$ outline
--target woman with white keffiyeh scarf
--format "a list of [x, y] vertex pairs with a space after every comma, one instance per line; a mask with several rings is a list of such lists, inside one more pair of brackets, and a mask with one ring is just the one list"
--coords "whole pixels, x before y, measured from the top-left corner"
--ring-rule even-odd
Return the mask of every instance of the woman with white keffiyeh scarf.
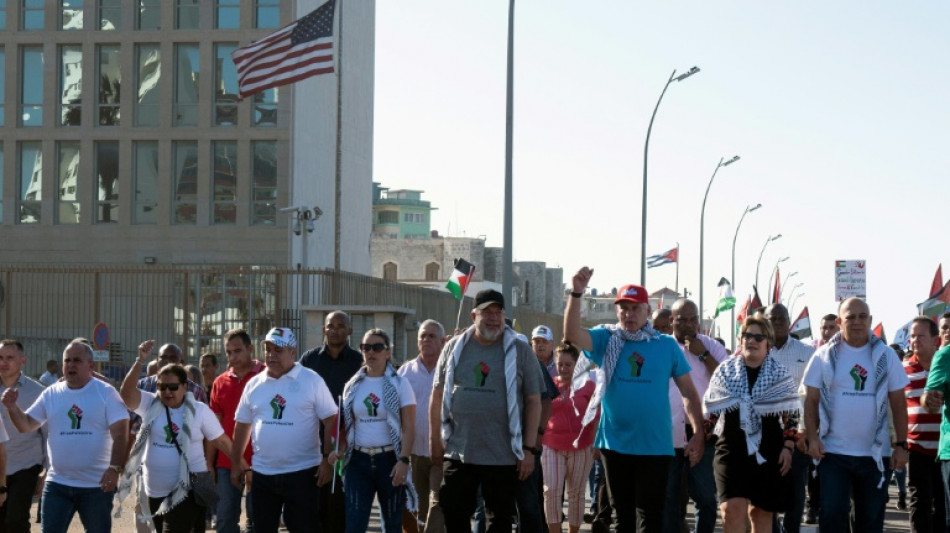
[[791, 468], [795, 429], [801, 408], [796, 383], [786, 367], [767, 354], [775, 342], [771, 324], [761, 314], [745, 319], [740, 336], [740, 355], [723, 361], [715, 370], [704, 398], [704, 415], [718, 417], [714, 432], [717, 437], [714, 461], [715, 478], [725, 533], [746, 531], [746, 516], [750, 519], [753, 533], [771, 531], [773, 513], [783, 511], [791, 499], [792, 481], [787, 474]]
[[332, 453], [329, 459], [332, 465], [343, 454], [346, 533], [363, 533], [367, 530], [374, 496], [378, 498], [382, 516], [382, 529], [384, 533], [398, 533], [402, 530], [402, 510], [416, 511], [417, 498], [411, 482], [409, 467], [409, 452], [413, 445], [416, 401], [410, 383], [398, 375], [390, 364], [391, 344], [388, 336], [382, 329], [370, 329], [364, 336], [360, 349], [364, 359], [364, 365], [344, 388], [342, 407], [345, 424], [345, 451]]
[[[207, 405], [196, 401], [187, 388], [188, 375], [182, 366], [169, 363], [158, 372], [158, 391], [154, 394], [143, 391], [134, 386], [141, 365], [133, 365], [123, 384], [121, 395], [127, 407], [133, 410], [144, 419], [119, 482], [117, 497], [120, 502], [135, 491], [141, 512], [135, 517], [153, 532], [174, 533], [187, 533], [204, 530], [206, 508], [196, 499], [192, 486], [191, 474], [208, 471], [203, 442], [206, 438], [220, 453], [229, 453], [232, 442], [224, 432], [217, 418]], [[149, 354], [144, 343], [139, 352]], [[119, 504], [116, 516], [122, 510]]]

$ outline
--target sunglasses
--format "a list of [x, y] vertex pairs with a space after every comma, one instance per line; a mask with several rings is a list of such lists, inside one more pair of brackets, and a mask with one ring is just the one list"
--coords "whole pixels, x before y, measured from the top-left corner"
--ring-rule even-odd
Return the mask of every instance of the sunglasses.
[[363, 352], [381, 352], [389, 348], [387, 344], [381, 343], [375, 343], [371, 344], [360, 344], [360, 350]]
[[743, 333], [740, 337], [744, 340], [754, 340], [761, 343], [767, 339], [766, 335], [759, 333]]
[[168, 384], [160, 383], [158, 385], [158, 390], [163, 392], [167, 390], [174, 392], [178, 391], [181, 385], [177, 383]]

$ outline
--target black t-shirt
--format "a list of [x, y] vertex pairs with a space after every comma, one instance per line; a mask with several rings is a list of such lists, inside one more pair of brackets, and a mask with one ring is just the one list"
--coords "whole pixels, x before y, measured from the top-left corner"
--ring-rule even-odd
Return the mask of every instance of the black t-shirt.
[[335, 359], [329, 355], [329, 347], [325, 345], [306, 352], [299, 361], [302, 365], [318, 373], [325, 382], [335, 402], [339, 403], [339, 399], [343, 392], [345, 384], [355, 375], [364, 362], [361, 353], [347, 345]]

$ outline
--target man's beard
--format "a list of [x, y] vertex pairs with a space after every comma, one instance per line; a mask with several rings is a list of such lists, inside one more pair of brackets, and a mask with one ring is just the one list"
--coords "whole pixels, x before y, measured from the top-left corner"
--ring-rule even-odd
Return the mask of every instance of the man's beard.
[[488, 326], [481, 325], [483, 326], [477, 326], [476, 329], [480, 337], [485, 340], [491, 342], [498, 340], [501, 336], [505, 328], [499, 327], [496, 329], [491, 328]]

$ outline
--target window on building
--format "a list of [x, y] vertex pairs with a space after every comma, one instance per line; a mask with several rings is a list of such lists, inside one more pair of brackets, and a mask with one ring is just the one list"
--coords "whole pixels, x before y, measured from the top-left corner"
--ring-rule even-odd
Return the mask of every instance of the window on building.
[[175, 29], [197, 29], [200, 27], [199, 14], [200, 5], [198, 0], [176, 0]]
[[120, 55], [119, 45], [99, 45], [97, 52], [97, 109], [98, 125], [103, 126], [120, 126], [120, 111], [119, 100], [121, 80]]
[[275, 225], [277, 214], [276, 204], [277, 200], [277, 158], [275, 141], [258, 141], [252, 143], [252, 191], [251, 221], [252, 225]]
[[[5, 108], [4, 104], [5, 100], [5, 74], [6, 70], [5, 59], [5, 47], [0, 45], [0, 126], [4, 126], [5, 112]], [[4, 0], [0, 0], [1, 3]], [[2, 29], [1, 25], [0, 29]]]
[[133, 168], [134, 210], [132, 220], [134, 224], [157, 224], [159, 158], [158, 153], [158, 143], [154, 141], [135, 141], [133, 145]]
[[138, 44], [136, 48], [136, 68], [137, 76], [136, 83], [135, 126], [159, 126], [160, 103], [159, 98], [159, 83], [161, 75], [161, 58], [160, 49], [157, 44]]
[[18, 165], [20, 177], [18, 185], [19, 211], [19, 223], [24, 224], [39, 223], [41, 219], [42, 179], [42, 150], [40, 142], [21, 142], [19, 146], [19, 158]]
[[95, 150], [95, 174], [97, 178], [96, 201], [96, 223], [118, 223], [119, 207], [119, 143], [115, 141], [98, 141], [94, 144]]
[[380, 211], [378, 214], [378, 224], [399, 224], [398, 214], [399, 215], [397, 211]]
[[177, 141], [173, 143], [174, 171], [174, 209], [173, 224], [195, 224], [197, 220], [197, 174], [198, 158], [197, 143], [193, 141]]
[[236, 29], [240, 28], [240, 0], [216, 0], [215, 5], [215, 28], [220, 29]]
[[21, 75], [20, 98], [21, 103], [20, 122], [21, 126], [41, 126], [43, 121], [42, 97], [44, 84], [43, 67], [44, 54], [41, 46], [30, 45], [21, 47]]
[[404, 217], [404, 221], [408, 223], [423, 223], [423, 214], [419, 213], [405, 213]]
[[98, 0], [98, 17], [100, 30], [115, 30], [121, 28], [122, 14], [122, 0]]
[[21, 28], [24, 30], [43, 30], [45, 25], [44, 0], [22, 0], [21, 7]]
[[236, 220], [237, 178], [237, 143], [233, 141], [214, 141], [213, 146], [213, 174], [212, 179], [213, 215], [212, 220], [214, 224], [234, 224]]
[[383, 266], [383, 279], [390, 281], [397, 281], [397, 265], [392, 262], [386, 262]]
[[214, 125], [236, 125], [238, 121], [238, 89], [236, 68], [229, 54], [236, 49], [237, 45], [233, 43], [219, 43], [214, 45], [215, 55]]
[[136, 23], [136, 29], [141, 30], [157, 30], [161, 29], [161, 10], [162, 0], [137, 0], [138, 5]]
[[59, 104], [60, 126], [81, 126], [82, 90], [82, 49], [80, 45], [61, 45], [60, 50], [60, 100]]
[[177, 44], [175, 48], [175, 81], [173, 126], [196, 126], [198, 119], [199, 83], [200, 61], [198, 44]]
[[276, 28], [280, 27], [279, 0], [257, 0], [255, 3], [255, 28]]
[[439, 275], [440, 269], [440, 265], [435, 262], [429, 262], [425, 267], [425, 281], [439, 281], [440, 279]]
[[81, 213], [78, 189], [80, 158], [80, 146], [78, 141], [66, 141], [57, 143], [57, 198], [58, 202], [57, 217], [57, 224], [75, 224], [79, 222]]
[[83, 29], [83, 0], [60, 0], [59, 7], [59, 21], [61, 30], [79, 30]]
[[6, 5], [6, 0], [0, 0], [0, 30], [6, 30], [6, 20], [7, 16]]
[[271, 127], [277, 125], [278, 94], [279, 88], [274, 87], [261, 92], [254, 95], [253, 114], [253, 126]]

